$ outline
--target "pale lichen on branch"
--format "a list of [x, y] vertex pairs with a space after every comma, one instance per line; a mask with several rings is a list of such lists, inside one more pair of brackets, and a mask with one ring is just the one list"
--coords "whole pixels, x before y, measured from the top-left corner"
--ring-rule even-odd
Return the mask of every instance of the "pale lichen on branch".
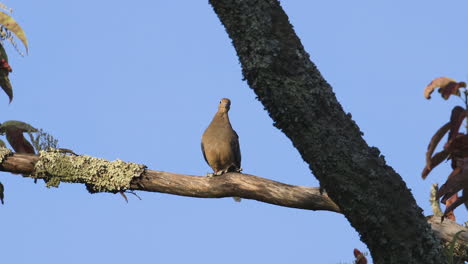
[[81, 156], [69, 156], [53, 149], [50, 151], [40, 151], [39, 160], [35, 165], [33, 177], [46, 179], [48, 187], [57, 187], [61, 182], [86, 183], [88, 191], [93, 193], [98, 192], [118, 192], [128, 189], [133, 178], [140, 177], [144, 172], [147, 166], [139, 164], [126, 162], [120, 160], [110, 161], [85, 155]]
[[1, 147], [0, 150], [0, 164], [9, 156], [12, 154], [12, 151], [9, 149], [5, 147]]

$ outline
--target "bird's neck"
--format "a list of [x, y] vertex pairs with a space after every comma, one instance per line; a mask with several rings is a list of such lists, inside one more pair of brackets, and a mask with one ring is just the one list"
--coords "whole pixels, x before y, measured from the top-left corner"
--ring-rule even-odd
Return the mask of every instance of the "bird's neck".
[[229, 119], [228, 114], [226, 111], [218, 111], [216, 114], [217, 117], [218, 115], [218, 118]]
[[228, 121], [226, 122], [220, 122], [226, 124], [229, 126], [230, 126], [230, 122], [228, 114], [226, 111], [218, 111], [215, 116], [214, 119], [218, 119]]

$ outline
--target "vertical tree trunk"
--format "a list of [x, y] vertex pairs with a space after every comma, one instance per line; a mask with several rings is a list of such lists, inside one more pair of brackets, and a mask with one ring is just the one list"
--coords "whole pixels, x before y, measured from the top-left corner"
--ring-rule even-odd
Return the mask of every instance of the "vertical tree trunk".
[[391, 167], [387, 166], [384, 159], [376, 148], [369, 147], [363, 139], [361, 132], [349, 114], [345, 114], [330, 86], [323, 78], [307, 54], [289, 22], [287, 17], [277, 0], [210, 0], [211, 5], [225, 27], [233, 43], [241, 63], [244, 77], [274, 120], [274, 125], [286, 134], [291, 140], [331, 198], [337, 203], [352, 226], [360, 233], [362, 241], [368, 245], [375, 263], [446, 263], [438, 240], [432, 232], [423, 215], [403, 180]]

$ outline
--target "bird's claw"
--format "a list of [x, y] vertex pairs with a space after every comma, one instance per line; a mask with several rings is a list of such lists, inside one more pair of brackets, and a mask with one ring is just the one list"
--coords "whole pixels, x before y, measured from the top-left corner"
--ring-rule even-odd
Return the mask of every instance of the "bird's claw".
[[326, 191], [324, 187], [320, 186], [319, 189], [320, 196], [321, 194], [322, 196], [325, 192], [326, 195]]

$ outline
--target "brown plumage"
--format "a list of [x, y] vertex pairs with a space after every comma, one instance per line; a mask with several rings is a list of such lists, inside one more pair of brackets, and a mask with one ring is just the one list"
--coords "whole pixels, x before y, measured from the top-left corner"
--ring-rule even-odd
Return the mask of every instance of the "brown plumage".
[[241, 156], [239, 142], [237, 133], [233, 129], [230, 123], [228, 113], [231, 104], [229, 99], [224, 98], [219, 102], [218, 111], [214, 116], [210, 124], [203, 134], [202, 139], [201, 146], [204, 157], [209, 166], [213, 169], [215, 175], [220, 175], [227, 172], [241, 172]]

